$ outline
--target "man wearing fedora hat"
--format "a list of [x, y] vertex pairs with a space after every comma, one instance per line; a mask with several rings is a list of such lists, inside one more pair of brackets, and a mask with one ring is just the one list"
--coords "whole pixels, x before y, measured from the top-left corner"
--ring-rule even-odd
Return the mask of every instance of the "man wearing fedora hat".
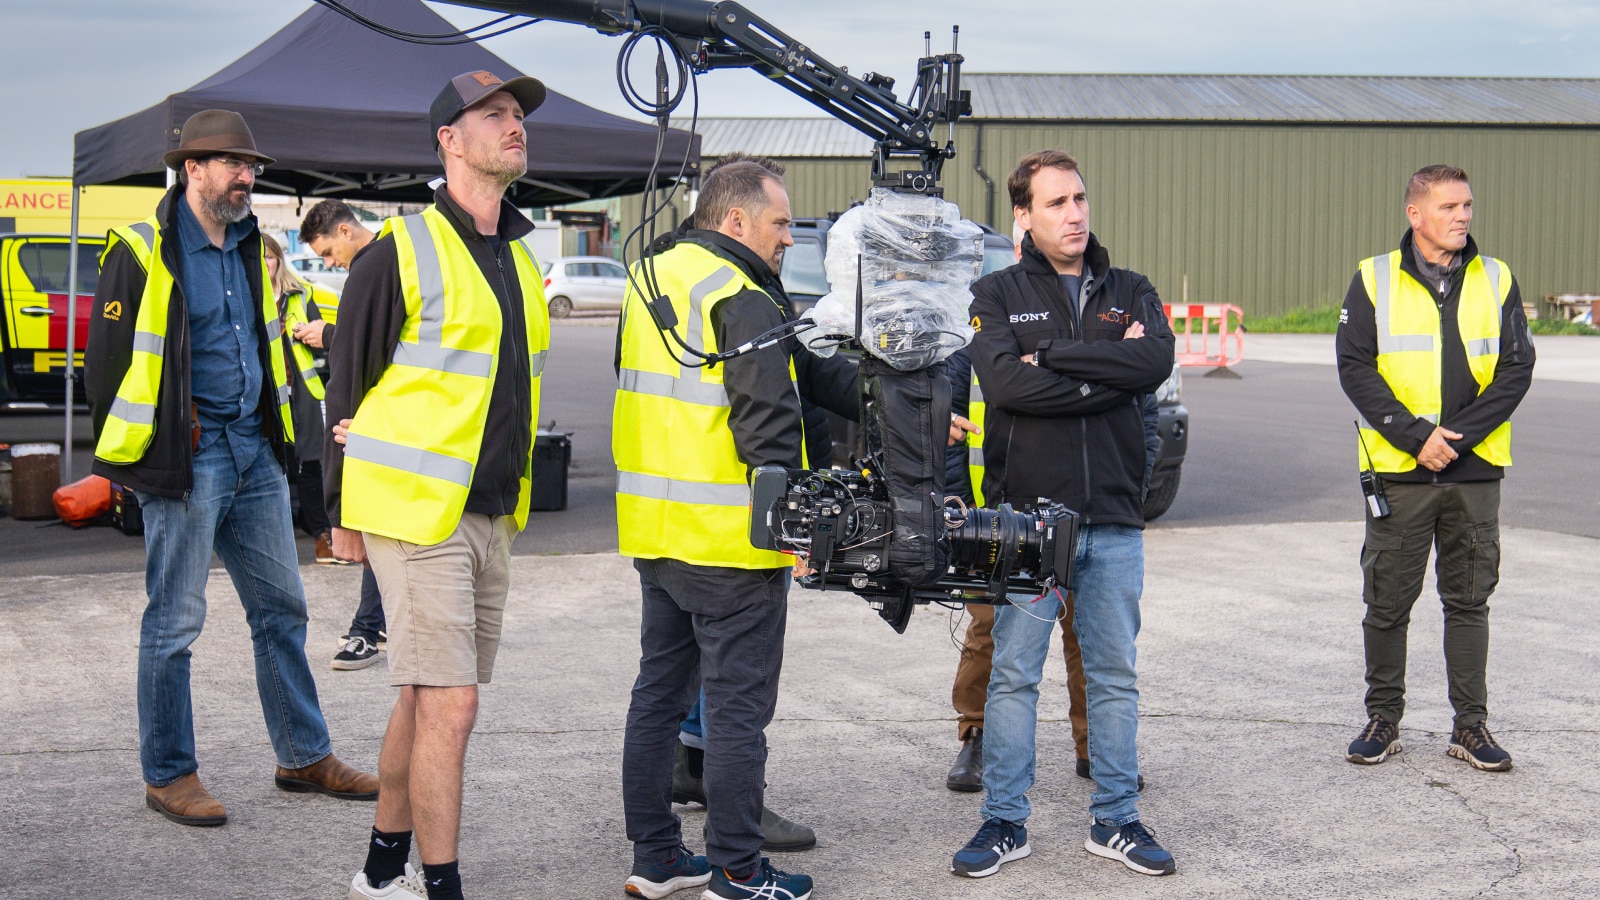
[[226, 809], [199, 782], [190, 690], [190, 645], [199, 637], [206, 615], [206, 585], [213, 552], [220, 557], [237, 590], [251, 630], [259, 698], [277, 760], [276, 785], [285, 790], [372, 801], [377, 795], [377, 777], [357, 771], [334, 756], [305, 651], [307, 611], [294, 542], [285, 467], [293, 430], [288, 405], [286, 348], [249, 199], [256, 175], [272, 159], [259, 152], [244, 120], [236, 111], [210, 110], [192, 115], [182, 128], [179, 147], [163, 157], [178, 178], [150, 219], [111, 231], [92, 310], [84, 377], [97, 433], [94, 472], [136, 490], [145, 517], [147, 604], [141, 627], [137, 675], [140, 751], [147, 805], [176, 823], [199, 826], [224, 824]]
[[[479, 684], [489, 683], [499, 642], [509, 583], [510, 543], [525, 522], [531, 494], [531, 457], [549, 325], [539, 264], [523, 240], [533, 227], [505, 198], [507, 189], [527, 172], [527, 136], [522, 119], [546, 99], [541, 82], [478, 71], [448, 81], [430, 108], [430, 131], [447, 179], [423, 213], [388, 220], [380, 236], [352, 260], [331, 349], [327, 415], [337, 425], [326, 453], [324, 475], [336, 557], [368, 561], [379, 585], [387, 621], [391, 682], [400, 688], [379, 755], [380, 796], [363, 869], [352, 878], [350, 898], [454, 900], [462, 896], [458, 851], [464, 757], [479, 705]], [[418, 875], [407, 860], [414, 835], [424, 871]]]

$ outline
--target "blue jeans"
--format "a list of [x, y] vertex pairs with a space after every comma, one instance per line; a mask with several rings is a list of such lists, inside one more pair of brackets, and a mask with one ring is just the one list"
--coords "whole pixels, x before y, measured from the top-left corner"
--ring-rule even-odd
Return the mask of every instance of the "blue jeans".
[[705, 703], [705, 693], [703, 689], [697, 689], [695, 701], [689, 712], [680, 724], [679, 737], [681, 743], [688, 747], [705, 750], [703, 711]]
[[[1088, 741], [1091, 772], [1095, 784], [1090, 810], [1095, 819], [1117, 826], [1139, 819], [1137, 800], [1138, 763], [1136, 745], [1138, 705], [1135, 640], [1139, 630], [1143, 572], [1142, 531], [1127, 526], [1101, 525], [1082, 528], [1076, 553], [1074, 581], [1075, 613], [1073, 625], [1079, 641], [1087, 684]], [[1056, 591], [1041, 599], [1012, 595], [1010, 604], [997, 605], [993, 630], [993, 666], [985, 709], [983, 817], [1025, 823], [1031, 810], [1026, 794], [1035, 781], [1038, 688], [1061, 600]]]
[[205, 592], [213, 551], [221, 558], [244, 607], [253, 645], [258, 693], [278, 764], [290, 768], [309, 766], [330, 754], [330, 741], [305, 653], [307, 609], [297, 563], [286, 476], [265, 439], [251, 464], [240, 473], [226, 441], [216, 441], [194, 458], [194, 484], [187, 501], [140, 493], [147, 549], [147, 607], [142, 619], [137, 678], [141, 765], [146, 783], [161, 787], [197, 770], [190, 684], [190, 646], [201, 633], [207, 611]]

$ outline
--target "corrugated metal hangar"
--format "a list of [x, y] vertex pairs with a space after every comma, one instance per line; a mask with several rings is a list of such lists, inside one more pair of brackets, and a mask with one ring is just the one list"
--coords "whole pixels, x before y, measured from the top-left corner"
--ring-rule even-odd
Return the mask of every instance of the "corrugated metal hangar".
[[[945, 194], [972, 218], [1008, 233], [1013, 221], [1004, 179], [1019, 158], [1034, 150], [1055, 146], [1079, 157], [1090, 190], [1092, 228], [1111, 251], [1113, 262], [1145, 272], [1170, 302], [1179, 300], [1186, 277], [1191, 302], [1228, 302], [1256, 316], [1340, 302], [1359, 258], [1393, 248], [1406, 227], [1401, 196], [1406, 177], [1423, 165], [1444, 162], [1464, 167], [1473, 179], [1476, 214], [1473, 231], [1482, 249], [1509, 262], [1530, 302], [1550, 293], [1600, 292], [1600, 80], [1385, 77], [969, 74], [975, 114], [956, 128], [957, 157], [945, 165]], [[700, 120], [705, 166], [734, 149], [768, 155], [786, 164], [795, 215], [820, 216], [844, 210], [868, 191], [870, 140], [829, 119], [722, 119]], [[623, 205], [624, 217], [637, 217], [637, 202]]]

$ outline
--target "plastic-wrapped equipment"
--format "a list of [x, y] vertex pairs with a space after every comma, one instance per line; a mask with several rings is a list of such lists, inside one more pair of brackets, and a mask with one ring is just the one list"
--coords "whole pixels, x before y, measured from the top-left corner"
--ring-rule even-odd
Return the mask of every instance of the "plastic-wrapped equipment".
[[799, 338], [816, 354], [827, 357], [856, 329], [858, 272], [863, 292], [859, 342], [871, 353], [900, 371], [914, 371], [941, 361], [970, 342], [973, 332], [968, 322], [971, 284], [982, 270], [983, 240], [981, 227], [961, 217], [958, 207], [938, 197], [873, 188], [866, 203], [844, 213], [829, 231], [825, 267], [832, 290], [805, 314], [820, 325]]

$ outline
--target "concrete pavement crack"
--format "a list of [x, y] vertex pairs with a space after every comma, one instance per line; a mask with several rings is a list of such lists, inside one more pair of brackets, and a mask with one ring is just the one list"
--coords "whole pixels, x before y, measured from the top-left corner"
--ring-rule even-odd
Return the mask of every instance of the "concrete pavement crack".
[[1442, 790], [1454, 797], [1465, 811], [1480, 821], [1485, 832], [1510, 855], [1513, 864], [1510, 872], [1498, 876], [1486, 887], [1475, 895], [1479, 897], [1490, 895], [1501, 885], [1520, 876], [1524, 867], [1524, 860], [1516, 846], [1496, 829], [1488, 814], [1475, 809], [1470, 800], [1449, 782], [1440, 780], [1413, 764], [1413, 758], [1406, 755], [1391, 757], [1408, 770], [1424, 778], [1426, 786]]

